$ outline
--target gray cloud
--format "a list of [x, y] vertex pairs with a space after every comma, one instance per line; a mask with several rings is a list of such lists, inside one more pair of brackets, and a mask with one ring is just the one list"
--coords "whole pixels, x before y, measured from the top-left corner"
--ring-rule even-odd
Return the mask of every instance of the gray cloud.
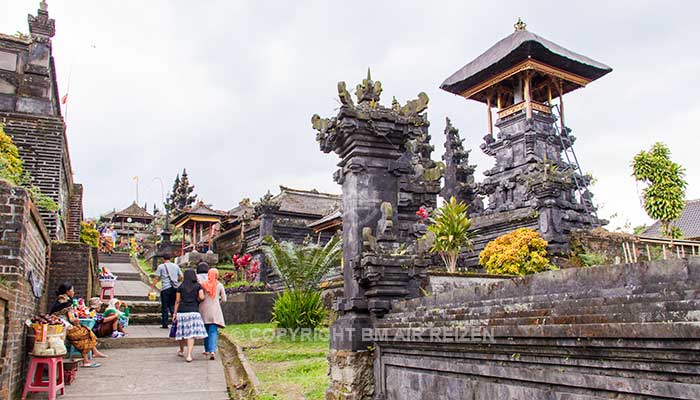
[[[689, 198], [700, 197], [696, 131], [700, 118], [700, 101], [697, 97], [700, 61], [694, 51], [700, 30], [693, 19], [699, 6], [685, 2], [682, 13], [663, 2], [626, 1], [560, 2], [438, 2], [323, 2], [134, 1], [106, 2], [67, 0], [49, 2], [49, 11], [56, 20], [57, 34], [53, 41], [62, 94], [66, 89], [68, 74], [72, 73], [67, 121], [71, 155], [77, 179], [86, 186], [86, 215], [92, 216], [128, 205], [135, 197], [132, 176], [141, 176], [141, 203], [160, 201], [160, 184], [151, 179], [162, 176], [167, 192], [176, 173], [186, 166], [199, 196], [218, 208], [229, 209], [243, 197], [257, 198], [280, 184], [336, 192], [340, 189], [331, 179], [337, 157], [319, 152], [309, 120], [311, 114], [333, 115], [337, 106], [334, 84], [341, 79], [353, 87], [371, 66], [373, 77], [383, 82], [385, 103], [395, 96], [403, 102], [426, 90], [431, 99], [429, 110], [436, 160], [442, 152], [444, 117], [449, 115], [462, 134], [481, 173], [493, 163], [477, 149], [486, 130], [484, 105], [460, 99], [437, 88], [443, 79], [509, 33], [516, 18], [522, 16], [529, 29], [568, 48], [613, 66], [614, 72], [567, 97], [568, 124], [579, 139], [575, 147], [584, 169], [597, 176], [596, 200], [604, 205], [602, 216], [619, 213], [616, 226], [628, 219], [637, 224], [647, 219], [639, 204], [638, 192], [628, 164], [635, 153], [660, 139], [670, 145], [675, 160], [688, 167]], [[38, 1], [8, 1], [0, 18], [0, 32], [26, 31], [26, 13], [35, 11]]]

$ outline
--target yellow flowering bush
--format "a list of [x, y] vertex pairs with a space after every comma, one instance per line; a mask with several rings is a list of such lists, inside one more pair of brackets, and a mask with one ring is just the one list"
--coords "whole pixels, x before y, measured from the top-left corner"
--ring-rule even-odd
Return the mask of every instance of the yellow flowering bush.
[[479, 262], [485, 268], [487, 272], [493, 274], [526, 275], [556, 268], [549, 263], [546, 250], [547, 243], [535, 230], [528, 228], [521, 228], [500, 236], [487, 244], [479, 256]]

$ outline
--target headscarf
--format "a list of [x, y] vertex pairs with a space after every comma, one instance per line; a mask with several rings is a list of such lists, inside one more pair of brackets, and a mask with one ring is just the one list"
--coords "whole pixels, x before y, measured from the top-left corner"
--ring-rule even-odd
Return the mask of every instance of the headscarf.
[[213, 298], [217, 297], [216, 296], [216, 291], [218, 283], [219, 273], [216, 268], [212, 268], [208, 270], [207, 280], [201, 284], [206, 293]]
[[73, 300], [67, 293], [73, 286], [71, 283], [65, 282], [60, 284], [56, 292], [57, 298], [56, 302], [52, 306], [50, 312], [52, 314], [56, 313], [72, 306], [73, 304]]

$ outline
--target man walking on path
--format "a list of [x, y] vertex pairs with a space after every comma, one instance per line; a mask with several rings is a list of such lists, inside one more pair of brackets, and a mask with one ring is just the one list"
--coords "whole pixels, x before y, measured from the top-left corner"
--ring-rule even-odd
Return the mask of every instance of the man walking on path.
[[168, 328], [169, 314], [173, 315], [176, 296], [176, 290], [183, 278], [183, 274], [180, 268], [177, 264], [170, 262], [170, 255], [163, 256], [164, 262], [157, 267], [151, 289], [152, 292], [159, 280], [162, 283], [160, 295], [162, 310], [162, 323], [161, 327], [165, 329]]

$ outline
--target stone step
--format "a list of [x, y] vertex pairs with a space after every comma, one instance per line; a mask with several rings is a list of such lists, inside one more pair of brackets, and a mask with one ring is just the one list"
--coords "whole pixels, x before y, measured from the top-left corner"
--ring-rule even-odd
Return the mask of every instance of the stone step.
[[[148, 302], [150, 301], [147, 296], [131, 295], [118, 295], [114, 297], [116, 297], [121, 300], [123, 300], [129, 302], [129, 303], [134, 302]], [[157, 302], [159, 302], [158, 290], [157, 292], [156, 290], [157, 296]]]
[[620, 296], [614, 297], [574, 298], [566, 298], [562, 299], [552, 298], [536, 302], [528, 302], [525, 298], [515, 304], [508, 304], [484, 306], [456, 306], [445, 310], [441, 308], [423, 308], [414, 312], [403, 313], [403, 318], [411, 318], [417, 315], [424, 317], [458, 314], [459, 315], [467, 315], [473, 318], [543, 317], [560, 315], [579, 314], [583, 312], [590, 314], [597, 314], [609, 312], [619, 312], [622, 305], [625, 312], [643, 312], [652, 310], [663, 311], [672, 311], [693, 310], [700, 307], [700, 301], [694, 299], [700, 298], [700, 290], [694, 290]]
[[148, 325], [159, 324], [161, 321], [161, 312], [153, 312], [151, 313], [141, 313], [131, 314], [129, 318], [129, 325]]
[[141, 281], [141, 276], [140, 274], [136, 272], [132, 273], [126, 273], [122, 272], [117, 275], [118, 280], [127, 281]]
[[[161, 329], [159, 324], [156, 325], [151, 324], [147, 325], [130, 325], [126, 330], [130, 335], [116, 339], [112, 338], [98, 338], [98, 349], [105, 349], [136, 348], [161, 347], [174, 347], [176, 352], [177, 342], [173, 339], [168, 337], [169, 333], [169, 329]], [[203, 341], [198, 339], [195, 344], [201, 345]]]
[[100, 263], [126, 263], [130, 262], [130, 257], [129, 253], [112, 253], [114, 254], [99, 253], [99, 259]]
[[128, 305], [130, 308], [132, 314], [143, 314], [156, 313], [160, 313], [160, 301], [129, 301]]

